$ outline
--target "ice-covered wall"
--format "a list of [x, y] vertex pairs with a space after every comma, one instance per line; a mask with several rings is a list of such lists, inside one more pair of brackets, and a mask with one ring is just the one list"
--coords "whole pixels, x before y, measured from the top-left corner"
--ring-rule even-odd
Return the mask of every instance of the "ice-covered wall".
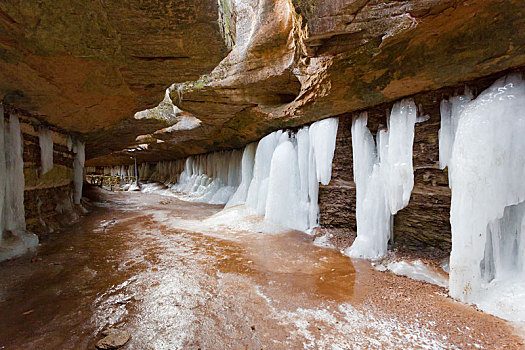
[[82, 190], [84, 178], [85, 149], [84, 143], [76, 138], [73, 145], [73, 151], [75, 154], [73, 167], [74, 169], [74, 204], [80, 204], [81, 199], [82, 195]]
[[354, 181], [356, 185], [356, 206], [357, 236], [353, 244], [345, 252], [348, 256], [362, 258], [375, 258], [383, 256], [386, 252], [388, 242], [391, 237], [393, 216], [408, 204], [414, 184], [414, 175], [412, 161], [412, 154], [414, 135], [414, 128], [417, 118], [417, 108], [412, 100], [404, 100], [395, 104], [387, 120], [388, 128], [378, 130], [375, 143], [373, 137], [367, 126], [368, 115], [365, 111], [354, 119], [352, 125], [352, 142], [354, 166]]
[[41, 159], [41, 173], [42, 175], [50, 171], [53, 167], [53, 143], [52, 134], [49, 129], [44, 127], [40, 127], [38, 132], [40, 149]]
[[[463, 108], [452, 109], [452, 119], [457, 121], [457, 128], [448, 165], [452, 192], [451, 214], [452, 240], [452, 250], [450, 260], [450, 295], [464, 301], [475, 302], [482, 308], [499, 316], [525, 322], [525, 263], [525, 101], [525, 83], [519, 74], [515, 74], [500, 79], [471, 102], [465, 101]], [[451, 113], [445, 107], [445, 114]]]

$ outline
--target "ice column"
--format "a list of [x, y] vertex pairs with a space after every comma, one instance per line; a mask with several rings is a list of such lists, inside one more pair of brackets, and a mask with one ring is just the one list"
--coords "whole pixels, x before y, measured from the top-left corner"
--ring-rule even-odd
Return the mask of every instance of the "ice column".
[[84, 143], [77, 139], [75, 139], [73, 147], [73, 152], [75, 153], [74, 162], [74, 185], [75, 189], [74, 194], [74, 204], [80, 204], [81, 199], [82, 195], [82, 191], [84, 175], [85, 151], [85, 147]]
[[404, 100], [394, 105], [387, 121], [389, 130], [379, 129], [376, 138], [376, 143], [367, 125], [368, 114], [364, 113], [354, 118], [352, 125], [352, 137], [354, 176], [354, 181], [356, 185], [356, 206], [357, 236], [352, 246], [345, 251], [348, 256], [362, 258], [377, 258], [382, 256], [386, 253], [388, 241], [391, 237], [393, 216], [401, 209], [408, 204], [414, 183], [412, 156], [414, 129], [417, 117], [417, 108], [412, 100]]
[[265, 211], [265, 216], [268, 221], [280, 224], [287, 227], [299, 230], [304, 230], [308, 229], [307, 215], [308, 213], [302, 205], [300, 194], [301, 188], [297, 149], [291, 141], [287, 140], [278, 145], [272, 157], [269, 176], [268, 187], [268, 192]]
[[23, 143], [19, 121], [17, 115], [11, 114], [8, 123], [5, 143], [6, 147], [6, 187], [5, 210], [4, 216], [5, 222], [5, 229], [12, 231], [25, 231], [24, 190], [25, 183], [23, 170], [24, 166], [22, 157], [23, 151]]
[[246, 206], [252, 210], [255, 214], [264, 215], [266, 208], [266, 200], [268, 192], [268, 188], [271, 160], [275, 150], [283, 134], [283, 132], [279, 130], [268, 135], [259, 141], [256, 152], [254, 169], [253, 174], [253, 178], [250, 184], [246, 200]]
[[39, 127], [39, 142], [41, 154], [41, 175], [45, 174], [53, 168], [53, 143], [52, 134], [50, 130], [44, 127]]
[[452, 193], [451, 211], [452, 249], [450, 260], [450, 295], [465, 301], [475, 302], [484, 309], [510, 319], [525, 321], [525, 307], [522, 302], [525, 295], [525, 180], [525, 83], [520, 75], [510, 75], [498, 80], [454, 116], [459, 119], [449, 167]]

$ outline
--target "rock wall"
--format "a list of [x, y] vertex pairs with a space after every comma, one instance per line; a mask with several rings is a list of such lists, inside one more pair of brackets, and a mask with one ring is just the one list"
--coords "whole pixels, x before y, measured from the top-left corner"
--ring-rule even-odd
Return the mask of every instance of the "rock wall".
[[[440, 102], [445, 98], [461, 94], [467, 85], [476, 95], [493, 83], [496, 79], [509, 72], [504, 72], [454, 86], [410, 96], [418, 107], [420, 116], [427, 120], [417, 123], [415, 129], [413, 153], [414, 177], [414, 187], [409, 204], [394, 217], [394, 238], [393, 248], [402, 253], [413, 255], [440, 258], [449, 255], [451, 247], [451, 232], [449, 219], [451, 194], [449, 187], [447, 169], [443, 170], [439, 169], [439, 146], [438, 133], [440, 126]], [[355, 213], [355, 185], [353, 180], [352, 141], [351, 131], [352, 119], [355, 114], [346, 114], [339, 117], [339, 127], [333, 164], [332, 179], [329, 185], [320, 187], [319, 200], [321, 214], [320, 223], [323, 230], [331, 233], [333, 243], [339, 248], [345, 248], [353, 242], [357, 231]], [[392, 108], [393, 102], [366, 109], [369, 115], [368, 127], [375, 134], [380, 124], [386, 125], [386, 113]]]
[[[40, 121], [22, 111], [6, 106], [5, 111], [6, 118], [12, 113], [16, 113], [19, 117], [24, 146], [23, 152], [25, 185], [24, 198], [24, 204], [27, 230], [32, 232], [41, 237], [53, 231], [74, 221], [78, 218], [78, 209], [72, 204], [73, 186], [73, 164], [74, 154], [68, 147], [67, 134], [61, 130], [44, 124]], [[45, 126], [50, 129], [53, 141], [53, 168], [45, 174], [41, 175], [41, 149], [39, 144], [38, 127]]]

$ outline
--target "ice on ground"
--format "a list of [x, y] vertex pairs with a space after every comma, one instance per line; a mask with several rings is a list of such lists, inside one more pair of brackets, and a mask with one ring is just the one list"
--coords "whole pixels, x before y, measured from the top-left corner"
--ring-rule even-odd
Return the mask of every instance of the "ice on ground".
[[382, 271], [388, 270], [397, 275], [404, 276], [413, 279], [437, 285], [441, 287], [448, 288], [448, 276], [425, 264], [422, 260], [415, 260], [413, 261], [393, 261], [385, 265], [381, 264], [374, 266], [377, 270]]
[[327, 233], [327, 234], [315, 238], [313, 244], [320, 247], [328, 248], [332, 249], [336, 249], [336, 248], [330, 241], [330, 234]]

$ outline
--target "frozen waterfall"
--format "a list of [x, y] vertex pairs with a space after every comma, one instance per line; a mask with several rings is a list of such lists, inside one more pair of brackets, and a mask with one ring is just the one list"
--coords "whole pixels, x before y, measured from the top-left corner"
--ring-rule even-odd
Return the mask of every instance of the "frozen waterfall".
[[354, 170], [354, 179], [356, 186], [356, 204], [357, 236], [352, 246], [346, 249], [345, 254], [359, 258], [377, 258], [382, 256], [386, 253], [388, 242], [391, 237], [393, 217], [397, 212], [408, 204], [414, 184], [414, 178], [412, 160], [412, 154], [414, 135], [414, 128], [417, 117], [417, 108], [412, 100], [404, 100], [395, 104], [387, 120], [388, 129], [379, 129], [375, 141], [367, 125], [368, 116], [366, 112], [354, 118], [352, 125], [352, 139]]
[[[327, 185], [330, 181], [338, 124], [338, 118], [331, 118], [316, 122], [295, 132], [279, 130], [268, 135], [256, 143], [249, 144], [242, 150], [217, 152], [189, 157], [184, 161], [179, 160], [164, 162], [160, 162], [155, 165], [144, 163], [139, 166], [140, 179], [164, 183], [165, 187], [155, 184], [142, 184], [142, 191], [159, 193], [176, 197], [183, 200], [216, 204], [225, 204], [226, 208], [243, 205], [253, 214], [264, 216], [267, 221], [290, 228], [305, 231], [318, 225], [319, 216], [318, 199], [319, 182]], [[104, 172], [115, 176], [123, 173], [125, 168], [105, 168]]]
[[517, 74], [501, 78], [471, 102], [466, 102], [462, 108], [452, 109], [452, 118], [458, 120], [449, 165], [452, 194], [451, 212], [452, 248], [450, 263], [450, 294], [461, 300], [475, 303], [484, 310], [501, 317], [516, 321], [525, 321], [525, 215], [525, 81]]
[[241, 182], [241, 170], [242, 152], [238, 150], [232, 151], [218, 152], [190, 157], [186, 160], [184, 170], [180, 175], [179, 181], [170, 188], [175, 191], [186, 195], [182, 199], [198, 202], [204, 202], [212, 204], [226, 204], [232, 196]]
[[[267, 221], [295, 229], [305, 231], [318, 225], [319, 210], [318, 205], [318, 193], [319, 181], [327, 185], [330, 181], [338, 124], [338, 118], [329, 118], [314, 123], [309, 127], [303, 127], [296, 133], [277, 131], [265, 137], [258, 143], [253, 164], [253, 177], [248, 190], [245, 204], [247, 208], [255, 214], [264, 215]], [[252, 166], [248, 161], [247, 167]]]

